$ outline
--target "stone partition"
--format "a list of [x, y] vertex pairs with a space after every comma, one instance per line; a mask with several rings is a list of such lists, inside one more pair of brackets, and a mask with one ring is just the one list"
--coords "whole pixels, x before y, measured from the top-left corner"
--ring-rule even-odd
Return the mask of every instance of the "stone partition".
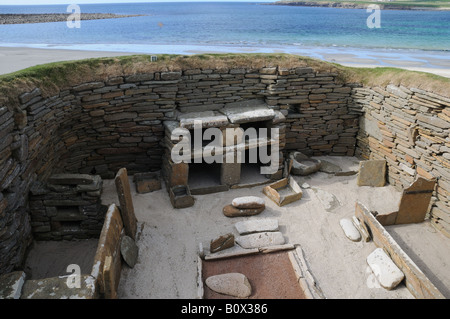
[[437, 179], [437, 185], [433, 194], [429, 217], [433, 226], [450, 238], [450, 145], [450, 98], [415, 88], [408, 88], [401, 86], [388, 85], [384, 87], [373, 87], [355, 88], [352, 95], [355, 105], [359, 105], [364, 113], [361, 118], [356, 155], [366, 159], [385, 159], [388, 167], [388, 182], [400, 190], [407, 188], [419, 176], [429, 179]]

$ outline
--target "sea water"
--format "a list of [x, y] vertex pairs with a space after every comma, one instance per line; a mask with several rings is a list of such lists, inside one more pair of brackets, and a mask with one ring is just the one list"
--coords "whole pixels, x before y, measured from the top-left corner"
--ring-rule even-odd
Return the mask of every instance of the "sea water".
[[[322, 58], [328, 54], [357, 54], [360, 59], [374, 53], [394, 59], [400, 59], [407, 55], [412, 62], [422, 56], [443, 61], [450, 60], [450, 11], [381, 10], [379, 16], [380, 28], [370, 28], [367, 21], [371, 13], [364, 9], [352, 9], [276, 6], [262, 3], [236, 2], [162, 2], [156, 3], [113, 4], [90, 4], [80, 5], [81, 13], [99, 13], [138, 14], [143, 16], [115, 19], [81, 21], [80, 28], [69, 28], [65, 22], [7, 25], [0, 25], [0, 46], [24, 46], [28, 47], [150, 53], [167, 53], [188, 54], [202, 52], [279, 52], [294, 53], [318, 58]], [[32, 6], [0, 6], [0, 13], [67, 13], [67, 5]]]

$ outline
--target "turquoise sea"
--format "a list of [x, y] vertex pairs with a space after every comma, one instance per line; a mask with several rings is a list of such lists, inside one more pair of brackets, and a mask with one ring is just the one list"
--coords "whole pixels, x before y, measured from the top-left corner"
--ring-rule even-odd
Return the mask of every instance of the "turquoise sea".
[[[100, 4], [80, 5], [82, 13], [141, 14], [145, 16], [117, 19], [81, 21], [81, 28], [68, 28], [65, 22], [13, 25], [0, 25], [0, 46], [52, 48], [151, 53], [180, 53], [187, 54], [199, 52], [282, 52], [293, 53], [326, 59], [328, 54], [355, 54], [360, 58], [372, 56], [375, 52], [393, 59], [408, 59], [412, 61], [426, 57], [428, 62], [436, 59], [441, 61], [450, 60], [450, 12], [440, 11], [380, 10], [380, 28], [368, 28], [367, 20], [371, 13], [363, 9], [318, 8], [266, 5], [262, 3], [224, 2], [198, 2], [186, 3], [162, 2], [158, 3], [115, 4]], [[66, 13], [67, 6], [0, 6], [0, 13]]]

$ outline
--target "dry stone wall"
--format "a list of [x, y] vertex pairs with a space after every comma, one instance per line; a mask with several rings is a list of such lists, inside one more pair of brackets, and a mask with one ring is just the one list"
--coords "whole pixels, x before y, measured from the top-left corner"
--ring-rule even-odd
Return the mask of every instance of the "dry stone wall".
[[381, 159], [386, 160], [388, 167], [388, 182], [400, 190], [409, 186], [418, 175], [429, 179], [436, 178], [437, 184], [430, 209], [430, 218], [433, 225], [450, 238], [450, 98], [415, 88], [408, 88], [401, 86], [389, 85], [385, 87], [373, 87], [355, 88], [353, 92], [354, 105], [360, 107], [364, 114], [361, 118], [356, 154], [362, 158]]
[[227, 103], [256, 99], [261, 99], [271, 107], [282, 112], [286, 119], [286, 128], [281, 128], [282, 138], [286, 140], [286, 149], [296, 149], [317, 154], [353, 155], [357, 127], [357, 116], [348, 114], [347, 105], [351, 98], [350, 88], [336, 82], [336, 74], [320, 73], [308, 67], [285, 69], [267, 67], [258, 69], [246, 68], [189, 69], [177, 71], [129, 74], [107, 78], [103, 80], [76, 84], [50, 97], [45, 96], [38, 87], [28, 91], [17, 93], [18, 105], [0, 104], [0, 255], [0, 273], [7, 272], [19, 266], [26, 247], [32, 238], [28, 201], [30, 188], [37, 181], [45, 182], [54, 173], [73, 173], [99, 175], [103, 178], [113, 178], [121, 167], [126, 167], [129, 173], [155, 171], [161, 168], [163, 148], [160, 142], [164, 135], [163, 121], [175, 119], [177, 112], [193, 112], [222, 109]]
[[[449, 99], [418, 90], [399, 88], [363, 88], [341, 83], [337, 73], [319, 72], [310, 67], [281, 68], [271, 66], [259, 68], [196, 68], [192, 67], [173, 71], [131, 72], [84, 81], [62, 88], [51, 96], [43, 93], [43, 88], [38, 86], [25, 90], [17, 88], [16, 104], [0, 98], [0, 274], [20, 268], [27, 247], [33, 238], [33, 227], [30, 221], [29, 194], [35, 182], [46, 182], [52, 174], [65, 173], [99, 175], [102, 179], [113, 178], [120, 168], [125, 167], [129, 174], [161, 170], [164, 151], [162, 143], [165, 133], [163, 122], [176, 119], [178, 113], [220, 110], [229, 103], [259, 99], [285, 116], [284, 123], [280, 123], [284, 151], [296, 150], [311, 155], [354, 155], [361, 112], [365, 110], [363, 128], [358, 137], [358, 154], [367, 157], [372, 156], [388, 159], [391, 184], [401, 186], [412, 180], [413, 173], [438, 175], [439, 179], [431, 216], [441, 229], [448, 221], [448, 196], [450, 180], [448, 174], [448, 113]], [[408, 144], [408, 133], [415, 137], [415, 146]], [[417, 129], [410, 132], [407, 127], [415, 123]], [[400, 112], [400, 107], [404, 107], [405, 112]]]

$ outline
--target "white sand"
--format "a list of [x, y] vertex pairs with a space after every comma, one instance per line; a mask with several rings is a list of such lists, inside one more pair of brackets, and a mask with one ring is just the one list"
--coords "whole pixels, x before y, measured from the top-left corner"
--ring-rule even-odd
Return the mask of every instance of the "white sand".
[[86, 59], [90, 58], [109, 57], [125, 55], [131, 55], [135, 53], [106, 52], [96, 51], [61, 50], [46, 49], [26, 48], [4, 47], [0, 47], [0, 74], [5, 74], [10, 73], [34, 66], [53, 62]]
[[313, 48], [309, 49], [300, 48], [293, 50], [267, 50], [259, 48], [210, 47], [196, 46], [159, 45], [142, 47], [135, 45], [133, 47], [136, 53], [79, 50], [75, 50], [51, 48], [47, 49], [11, 47], [0, 47], [0, 74], [4, 74], [13, 72], [33, 66], [52, 62], [84, 59], [89, 58], [120, 56], [138, 54], [157, 54], [166, 53], [177, 54], [226, 53], [230, 52], [253, 53], [271, 52], [288, 53], [317, 58], [327, 61], [353, 67], [384, 67], [386, 66], [431, 73], [446, 77], [450, 77], [450, 67], [448, 62], [450, 57], [440, 56], [439, 53], [426, 55], [419, 53], [408, 53], [410, 55], [399, 58], [400, 53], [390, 54], [377, 54], [375, 51], [368, 53], [364, 51], [360, 52], [346, 52], [345, 49], [327, 48], [318, 48], [316, 53]]
[[[377, 285], [366, 261], [367, 256], [377, 248], [373, 242], [353, 242], [346, 237], [338, 222], [343, 218], [351, 218], [354, 214], [356, 200], [360, 201], [371, 209], [384, 213], [398, 208], [399, 193], [390, 186], [376, 188], [356, 186], [356, 175], [338, 177], [319, 172], [307, 177], [294, 177], [300, 185], [306, 182], [312, 187], [304, 190], [304, 195], [301, 200], [280, 208], [267, 198], [265, 211], [256, 217], [227, 218], [222, 213], [222, 208], [238, 196], [263, 196], [261, 187], [256, 187], [200, 196], [195, 196], [196, 202], [194, 206], [186, 209], [172, 209], [166, 189], [146, 194], [135, 194], [135, 186], [131, 183], [136, 214], [139, 222], [140, 233], [138, 237], [139, 255], [138, 262], [133, 269], [125, 268], [122, 273], [119, 291], [119, 298], [197, 298], [197, 255], [199, 243], [208, 249], [210, 240], [228, 233], [238, 234], [234, 227], [235, 222], [256, 218], [275, 218], [279, 220], [280, 230], [288, 243], [300, 245], [304, 251], [307, 264], [326, 298], [413, 298], [402, 282], [396, 289], [389, 291]], [[450, 241], [431, 226], [428, 222], [418, 224], [401, 226], [393, 226], [389, 230], [413, 260], [446, 297], [450, 298], [450, 273], [448, 272]], [[339, 205], [329, 213], [318, 199], [315, 190], [331, 193], [338, 201]], [[105, 204], [118, 203], [113, 180], [106, 180], [103, 200]]]

